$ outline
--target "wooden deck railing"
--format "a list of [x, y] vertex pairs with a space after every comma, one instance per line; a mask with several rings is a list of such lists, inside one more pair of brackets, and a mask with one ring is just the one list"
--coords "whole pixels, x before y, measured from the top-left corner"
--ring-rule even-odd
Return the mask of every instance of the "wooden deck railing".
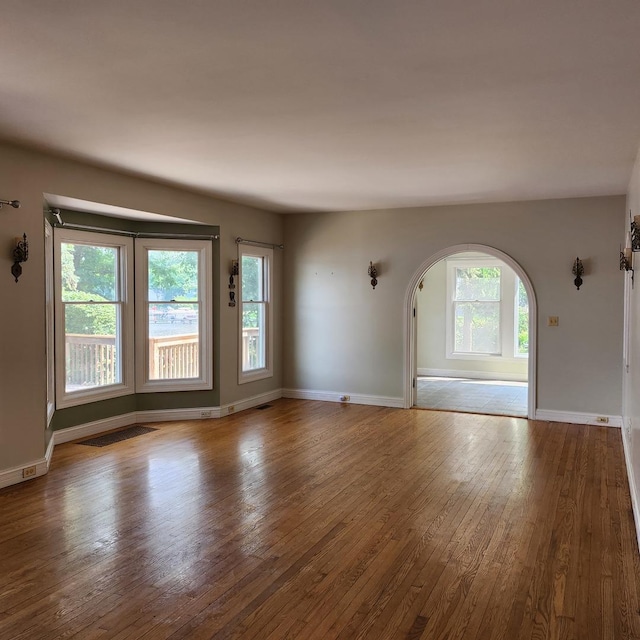
[[67, 334], [66, 339], [66, 384], [67, 390], [74, 387], [87, 387], [111, 385], [119, 382], [119, 374], [115, 340], [115, 336], [99, 335]]
[[[110, 385], [120, 382], [115, 336], [99, 335], [66, 334], [66, 389]], [[198, 334], [189, 334], [176, 336], [154, 337], [149, 339], [149, 364], [150, 380], [197, 378], [200, 374], [199, 369]]]
[[[116, 348], [115, 336], [99, 335], [66, 334], [66, 388], [74, 388], [112, 385], [120, 382], [118, 356]], [[150, 379], [156, 380], [196, 378], [200, 376], [199, 361], [198, 334], [191, 334], [149, 338], [149, 367]], [[257, 368], [259, 364], [258, 345], [260, 328], [244, 328], [242, 334], [243, 347], [242, 351], [243, 371]]]
[[257, 328], [243, 328], [242, 333], [242, 371], [248, 371], [259, 368], [259, 362], [258, 341], [260, 334], [260, 329], [256, 327]]
[[150, 379], [157, 380], [198, 378], [200, 374], [199, 361], [198, 334], [181, 335], [149, 338], [149, 365]]

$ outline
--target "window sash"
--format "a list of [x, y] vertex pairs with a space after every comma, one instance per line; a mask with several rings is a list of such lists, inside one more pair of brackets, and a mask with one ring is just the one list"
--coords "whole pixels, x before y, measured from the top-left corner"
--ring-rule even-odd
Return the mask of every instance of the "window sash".
[[[273, 250], [245, 245], [239, 245], [238, 261], [240, 268], [239, 280], [240, 286], [239, 339], [239, 384], [273, 376], [272, 361], [272, 351], [273, 337], [271, 329], [272, 323], [272, 303], [271, 299]], [[251, 283], [247, 279], [246, 270], [257, 268], [257, 273], [252, 273]]]
[[[506, 264], [497, 259], [478, 256], [456, 257], [446, 260], [447, 285], [446, 328], [446, 359], [467, 359], [478, 360], [499, 358], [503, 361], [519, 361], [528, 357], [527, 353], [518, 353], [518, 276]], [[500, 315], [498, 334], [500, 342], [498, 346], [477, 352], [460, 348], [460, 343], [456, 344], [456, 326], [457, 306], [465, 304], [470, 305], [499, 305]], [[458, 295], [456, 283], [458, 269], [485, 268], [500, 268], [499, 300], [490, 300], [491, 296], [498, 297], [495, 292], [487, 296]]]
[[[54, 318], [56, 408], [63, 408], [134, 393], [132, 344], [133, 336], [133, 307], [131, 300], [133, 289], [133, 279], [129, 266], [132, 261], [133, 243], [129, 238], [64, 229], [56, 229], [54, 233], [54, 285], [55, 303]], [[113, 282], [113, 300], [71, 300], [63, 290], [63, 272], [62, 257], [63, 245], [102, 247], [116, 250], [114, 274], [107, 277]], [[113, 308], [113, 334], [89, 333], [82, 329], [82, 323], [93, 322], [109, 326], [111, 322], [108, 306]], [[78, 332], [69, 331], [68, 320], [75, 320], [78, 324]]]
[[[136, 265], [136, 353], [137, 358], [136, 391], [140, 393], [171, 391], [206, 390], [213, 388], [212, 325], [212, 253], [210, 241], [137, 238], [135, 242], [137, 260]], [[159, 288], [150, 290], [150, 267], [149, 254], [156, 251], [169, 253], [197, 254], [196, 291], [178, 295], [167, 300]]]

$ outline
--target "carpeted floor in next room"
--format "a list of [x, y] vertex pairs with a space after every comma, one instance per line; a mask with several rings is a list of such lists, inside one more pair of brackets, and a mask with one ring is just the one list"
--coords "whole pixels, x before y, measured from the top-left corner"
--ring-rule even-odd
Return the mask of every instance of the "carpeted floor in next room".
[[418, 382], [417, 407], [422, 408], [523, 417], [527, 415], [528, 384], [525, 382], [420, 376]]

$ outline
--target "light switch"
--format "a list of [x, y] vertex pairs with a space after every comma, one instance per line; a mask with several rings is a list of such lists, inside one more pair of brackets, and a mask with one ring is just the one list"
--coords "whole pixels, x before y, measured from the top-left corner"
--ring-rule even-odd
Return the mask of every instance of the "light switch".
[[547, 323], [549, 327], [557, 327], [559, 324], [559, 317], [557, 316], [549, 316], [548, 319], [548, 323]]

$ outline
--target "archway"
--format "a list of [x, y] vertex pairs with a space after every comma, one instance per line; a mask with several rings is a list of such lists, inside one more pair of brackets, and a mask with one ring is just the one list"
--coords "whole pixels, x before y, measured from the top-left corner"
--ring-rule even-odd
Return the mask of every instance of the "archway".
[[467, 252], [477, 252], [487, 254], [500, 260], [508, 265], [516, 274], [524, 286], [529, 302], [529, 347], [528, 370], [528, 407], [527, 414], [530, 419], [535, 417], [536, 402], [537, 320], [537, 304], [533, 287], [528, 275], [515, 260], [503, 252], [490, 246], [475, 244], [465, 244], [452, 246], [442, 250], [431, 256], [421, 264], [410, 280], [405, 296], [405, 303], [404, 314], [405, 318], [404, 339], [405, 352], [404, 365], [404, 408], [410, 408], [415, 405], [416, 375], [416, 327], [415, 314], [416, 294], [419, 283], [427, 271], [438, 262], [452, 255]]

